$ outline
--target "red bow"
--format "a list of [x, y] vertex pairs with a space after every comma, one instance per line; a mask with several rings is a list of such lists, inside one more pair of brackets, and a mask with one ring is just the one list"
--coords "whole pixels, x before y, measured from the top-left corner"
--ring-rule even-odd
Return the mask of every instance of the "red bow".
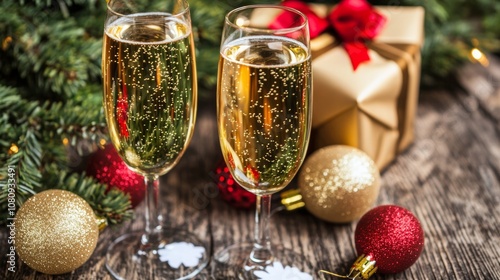
[[[281, 5], [297, 9], [308, 17], [310, 34], [311, 38], [315, 38], [327, 29], [331, 25], [339, 36], [345, 49], [349, 56], [354, 70], [362, 63], [370, 60], [367, 47], [365, 41], [371, 40], [378, 35], [386, 22], [386, 18], [380, 14], [365, 0], [342, 0], [332, 11], [326, 18], [322, 18], [315, 14], [305, 3], [298, 0], [285, 0]], [[295, 15], [289, 12], [282, 12], [270, 25], [271, 28], [289, 27], [294, 21]]]

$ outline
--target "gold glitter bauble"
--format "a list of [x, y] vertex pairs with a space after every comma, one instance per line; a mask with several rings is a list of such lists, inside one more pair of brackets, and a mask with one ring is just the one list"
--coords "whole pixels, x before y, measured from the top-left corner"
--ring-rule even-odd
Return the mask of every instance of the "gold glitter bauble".
[[308, 211], [317, 217], [326, 221], [340, 223], [350, 222], [362, 216], [372, 205], [376, 201], [380, 187], [380, 176], [379, 171], [370, 157], [360, 150], [352, 147], [338, 145], [326, 147], [318, 150], [308, 157], [302, 167], [299, 177], [298, 183], [303, 200]]
[[34, 195], [25, 202], [17, 212], [15, 221], [16, 235], [16, 250], [19, 256], [29, 267], [46, 274], [61, 274], [73, 271], [87, 261], [95, 249], [99, 234], [98, 225], [93, 210], [86, 201], [77, 195], [63, 190], [47, 190]]

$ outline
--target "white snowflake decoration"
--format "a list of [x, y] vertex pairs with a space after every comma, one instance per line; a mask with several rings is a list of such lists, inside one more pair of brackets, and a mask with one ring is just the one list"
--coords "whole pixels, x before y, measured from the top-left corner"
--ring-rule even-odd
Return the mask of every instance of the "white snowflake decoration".
[[163, 248], [158, 250], [159, 257], [162, 262], [167, 261], [170, 266], [175, 269], [179, 268], [182, 263], [186, 267], [193, 267], [198, 265], [202, 257], [205, 252], [205, 248], [198, 246], [194, 246], [194, 244], [185, 242], [176, 242], [167, 245]]
[[266, 266], [265, 270], [254, 271], [254, 275], [258, 277], [258, 279], [265, 280], [311, 280], [314, 278], [309, 274], [301, 271], [296, 267], [284, 266], [279, 262], [274, 262], [272, 265]]

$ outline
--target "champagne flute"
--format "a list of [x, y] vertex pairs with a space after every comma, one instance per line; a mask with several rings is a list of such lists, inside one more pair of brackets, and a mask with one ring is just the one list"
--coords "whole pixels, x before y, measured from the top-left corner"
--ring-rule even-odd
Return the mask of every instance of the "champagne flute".
[[184, 153], [193, 134], [197, 104], [197, 81], [193, 40], [188, 2], [184, 0], [160, 1], [134, 0], [109, 0], [107, 7], [107, 16], [104, 27], [104, 40], [102, 58], [102, 69], [104, 89], [103, 104], [111, 141], [121, 157], [130, 169], [144, 176], [146, 185], [145, 208], [145, 229], [140, 232], [126, 234], [120, 237], [109, 246], [106, 258], [106, 265], [110, 273], [117, 279], [188, 279], [200, 272], [208, 262], [210, 253], [206, 245], [193, 234], [176, 229], [162, 228], [162, 218], [159, 207], [159, 177], [173, 168]]
[[[238, 8], [228, 13], [225, 20], [220, 52], [217, 93], [217, 116], [219, 137], [224, 159], [235, 180], [247, 190], [257, 195], [254, 238], [253, 243], [237, 244], [215, 253], [213, 274], [216, 279], [235, 277], [242, 279], [255, 279], [266, 278], [269, 266], [286, 271], [295, 271], [298, 279], [312, 279], [310, 264], [301, 256], [296, 254], [291, 250], [283, 249], [278, 246], [271, 248], [271, 239], [269, 233], [269, 226], [271, 195], [285, 187], [293, 178], [301, 165], [306, 154], [311, 128], [311, 78], [311, 58], [309, 46], [309, 33], [307, 19], [302, 13], [287, 7], [267, 5], [254, 5]], [[287, 12], [291, 19], [290, 26], [282, 28], [268, 28], [269, 24], [265, 19], [273, 17]], [[293, 275], [287, 274], [287, 279], [295, 279]]]

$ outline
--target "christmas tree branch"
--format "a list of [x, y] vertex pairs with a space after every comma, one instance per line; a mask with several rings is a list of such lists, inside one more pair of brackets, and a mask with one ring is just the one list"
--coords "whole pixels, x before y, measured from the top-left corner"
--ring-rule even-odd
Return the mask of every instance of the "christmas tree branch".
[[114, 188], [107, 192], [107, 186], [99, 183], [94, 179], [83, 174], [71, 173], [64, 171], [59, 171], [58, 167], [52, 165], [47, 167], [46, 171], [44, 175], [43, 183], [51, 188], [67, 190], [76, 194], [85, 199], [94, 210], [96, 217], [105, 218], [109, 225], [118, 224], [133, 217], [133, 213], [130, 202], [129, 195], [122, 192]]
[[6, 0], [0, 4], [0, 30], [4, 30], [0, 34], [3, 39], [1, 52], [3, 57], [7, 58], [5, 62], [0, 61], [0, 65], [6, 78], [11, 77], [16, 79], [7, 79], [2, 81], [16, 86], [20, 76], [24, 81], [22, 87], [29, 91], [25, 94], [43, 97], [71, 98], [83, 87], [89, 83], [99, 83], [100, 73], [100, 60], [101, 38], [87, 36], [86, 30], [80, 26], [81, 22], [71, 17], [66, 17], [61, 13], [53, 13], [53, 7], [40, 7], [31, 3], [27, 3], [20, 8], [16, 1]]
[[[34, 128], [29, 125], [38, 111], [35, 102], [29, 102], [21, 99], [17, 94], [16, 89], [0, 86], [0, 98], [3, 102], [0, 105], [0, 112], [2, 112], [0, 119], [0, 133], [10, 138], [0, 140], [0, 158], [3, 163], [0, 169], [0, 203], [2, 210], [2, 214], [6, 215], [8, 188], [8, 174], [12, 176], [15, 181], [16, 191], [16, 204], [19, 206], [31, 195], [36, 193], [40, 188], [41, 173], [40, 172], [42, 153], [39, 136]], [[14, 172], [8, 172], [9, 167]]]
[[[49, 188], [61, 188], [77, 193], [89, 202], [98, 216], [106, 218], [109, 224], [115, 224], [131, 218], [131, 214], [129, 197], [119, 190], [114, 189], [107, 192], [106, 186], [98, 183], [92, 178], [70, 171], [66, 147], [62, 140], [69, 137], [81, 142], [86, 138], [90, 140], [99, 140], [106, 137], [105, 125], [98, 120], [102, 119], [102, 110], [92, 110], [87, 107], [97, 108], [96, 102], [100, 102], [99, 98], [91, 99], [76, 98], [64, 104], [60, 102], [46, 102], [30, 101], [21, 97], [16, 89], [0, 85], [0, 117], [0, 133], [8, 137], [0, 140], [0, 157], [2, 164], [0, 168], [0, 206], [2, 218], [6, 218], [7, 213], [8, 183], [9, 175], [14, 173], [16, 189], [16, 204], [18, 208], [32, 195]], [[8, 172], [12, 166], [14, 171]]]
[[17, 144], [12, 143], [7, 152], [12, 155], [6, 159], [6, 164], [0, 167], [0, 201], [2, 218], [4, 218], [7, 213], [7, 197], [9, 192], [8, 187], [9, 178], [15, 180], [11, 183], [15, 188], [15, 199], [17, 207], [21, 206], [28, 197], [38, 192], [41, 188], [41, 174], [39, 170], [41, 162], [42, 153], [39, 142], [32, 130], [27, 130], [25, 135], [21, 138]]

